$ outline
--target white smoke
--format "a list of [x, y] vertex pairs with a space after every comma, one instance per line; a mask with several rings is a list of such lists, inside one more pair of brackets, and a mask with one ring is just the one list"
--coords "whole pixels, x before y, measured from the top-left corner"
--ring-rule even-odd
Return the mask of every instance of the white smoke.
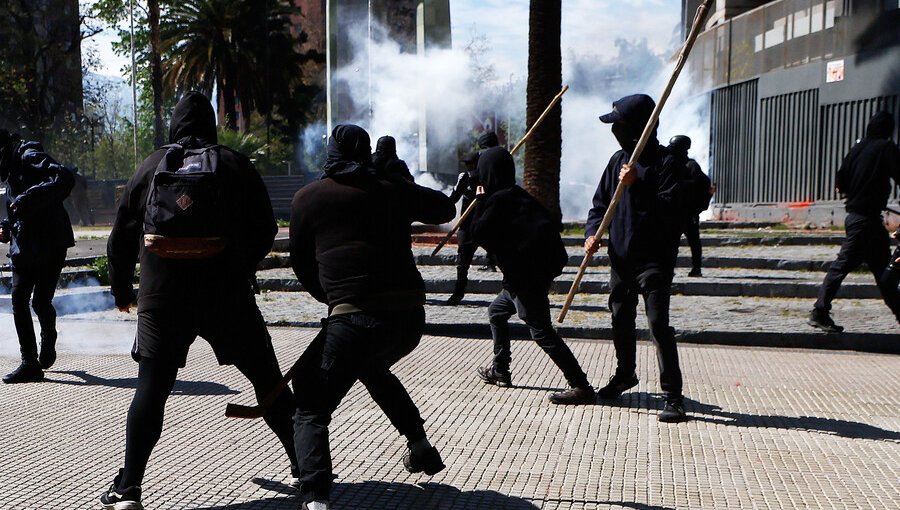
[[469, 126], [477, 97], [472, 93], [469, 56], [462, 50], [430, 48], [425, 58], [415, 53], [404, 53], [399, 43], [390, 39], [384, 27], [374, 24], [370, 41], [367, 27], [347, 28], [354, 49], [352, 62], [336, 71], [333, 76], [334, 88], [343, 92], [353, 99], [356, 113], [349, 118], [332, 119], [336, 123], [355, 123], [366, 129], [372, 138], [373, 147], [379, 137], [389, 135], [396, 139], [398, 156], [406, 161], [413, 175], [423, 171], [419, 164], [420, 137], [420, 114], [426, 110], [429, 122], [427, 150], [440, 152], [452, 162], [452, 171], [456, 169], [457, 148], [465, 136], [464, 126]]
[[[587, 54], [570, 53], [564, 61], [564, 81], [572, 87], [563, 99], [563, 145], [561, 169], [561, 206], [564, 218], [574, 220], [584, 220], [591, 205], [591, 199], [604, 169], [610, 158], [620, 147], [611, 132], [610, 126], [599, 121], [598, 116], [611, 111], [613, 101], [626, 95], [644, 93], [658, 100], [674, 68], [674, 63], [668, 61], [669, 55], [655, 54], [644, 40], [633, 42], [620, 39], [615, 42], [619, 54], [610, 58]], [[688, 135], [693, 143], [689, 153], [706, 172], [708, 160], [709, 125], [706, 96], [696, 94], [686, 69], [681, 75], [661, 114], [658, 138], [664, 146], [673, 135]]]

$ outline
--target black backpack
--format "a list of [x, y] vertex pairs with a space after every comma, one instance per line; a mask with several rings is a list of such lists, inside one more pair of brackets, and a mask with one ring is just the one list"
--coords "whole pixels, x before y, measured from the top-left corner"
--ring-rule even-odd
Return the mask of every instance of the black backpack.
[[205, 259], [220, 254], [225, 248], [228, 217], [224, 178], [218, 171], [219, 145], [187, 149], [177, 144], [165, 146], [167, 152], [158, 164], [149, 186], [143, 227], [145, 248], [159, 257], [171, 259]]

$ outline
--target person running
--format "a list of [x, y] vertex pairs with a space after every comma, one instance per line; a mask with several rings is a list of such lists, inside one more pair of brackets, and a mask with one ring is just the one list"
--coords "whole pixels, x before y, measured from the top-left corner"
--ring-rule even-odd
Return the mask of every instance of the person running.
[[596, 402], [594, 390], [574, 355], [552, 326], [550, 314], [548, 293], [554, 278], [560, 275], [568, 260], [568, 256], [560, 236], [560, 225], [540, 203], [516, 184], [514, 159], [505, 148], [495, 146], [484, 151], [478, 160], [478, 174], [482, 189], [472, 225], [473, 238], [475, 243], [496, 254], [498, 265], [503, 274], [502, 290], [489, 306], [488, 311], [493, 341], [493, 360], [491, 366], [477, 368], [478, 377], [485, 383], [511, 388], [511, 348], [508, 320], [517, 313], [529, 328], [532, 338], [561, 370], [571, 388], [548, 396], [554, 404], [592, 404]]
[[[59, 164], [45, 152], [40, 143], [22, 140], [18, 135], [0, 129], [0, 181], [7, 183], [7, 218], [0, 222], [0, 243], [10, 243], [9, 259], [12, 272], [11, 298], [14, 323], [20, 344], [21, 365], [2, 379], [7, 384], [43, 381], [43, 371], [52, 367], [57, 356], [55, 347], [58, 335], [56, 328], [56, 311], [52, 302], [69, 246], [74, 246], [74, 238], [70, 220], [63, 203], [73, 188], [74, 176], [70, 170]], [[38, 317], [41, 330], [40, 353], [28, 301]]]
[[294, 384], [296, 392], [295, 442], [300, 471], [301, 509], [327, 510], [333, 478], [328, 429], [332, 414], [356, 380], [362, 382], [399, 431], [407, 437], [409, 449], [401, 461], [409, 472], [433, 475], [446, 467], [437, 449], [429, 443], [418, 409], [401, 383], [390, 371], [391, 366], [414, 350], [423, 335], [425, 323], [425, 285], [414, 261], [411, 245], [411, 223], [441, 224], [452, 220], [456, 209], [445, 194], [377, 172], [372, 163], [369, 133], [357, 125], [337, 125], [330, 135], [323, 178], [299, 190], [293, 198], [290, 228], [290, 252], [293, 269], [302, 285], [315, 299], [328, 305], [325, 332], [305, 350]]
[[849, 151], [838, 170], [836, 189], [845, 196], [846, 211], [845, 226], [846, 236], [836, 260], [829, 266], [813, 309], [809, 315], [808, 324], [827, 333], [841, 333], [843, 328], [835, 323], [830, 314], [832, 303], [845, 277], [865, 262], [875, 279], [885, 303], [900, 323], [900, 293], [895, 282], [885, 270], [890, 262], [890, 241], [888, 232], [885, 228], [882, 214], [894, 186], [900, 185], [900, 149], [891, 139], [895, 125], [894, 118], [889, 112], [878, 112], [872, 116], [866, 130], [866, 136]]
[[[135, 299], [132, 284], [136, 260], [140, 259], [140, 284], [137, 299], [137, 331], [133, 355], [138, 361], [137, 387], [127, 415], [124, 464], [109, 489], [100, 496], [100, 503], [108, 510], [141, 509], [141, 489], [150, 454], [161, 436], [165, 403], [174, 386], [179, 368], [184, 368], [191, 343], [199, 335], [209, 342], [220, 365], [233, 364], [252, 384], [258, 401], [262, 401], [283, 377], [263, 318], [256, 304], [252, 283], [257, 265], [270, 251], [277, 229], [268, 193], [259, 174], [247, 157], [217, 143], [215, 112], [207, 97], [193, 91], [185, 95], [173, 109], [169, 137], [171, 145], [160, 148], [145, 159], [126, 186], [108, 243], [111, 286], [117, 308], [127, 313]], [[263, 418], [284, 446], [294, 478], [299, 474], [293, 442], [293, 395], [286, 388]]]

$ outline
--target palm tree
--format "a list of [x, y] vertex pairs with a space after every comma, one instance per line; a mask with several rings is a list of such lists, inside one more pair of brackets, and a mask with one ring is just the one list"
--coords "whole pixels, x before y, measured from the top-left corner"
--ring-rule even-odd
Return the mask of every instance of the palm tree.
[[[562, 87], [561, 58], [561, 0], [530, 0], [528, 74], [526, 108], [526, 123], [531, 127]], [[530, 137], [525, 148], [524, 187], [557, 218], [561, 218], [559, 199], [561, 144], [561, 105], [549, 113], [541, 125]]]
[[241, 0], [185, 0], [173, 4], [168, 11], [166, 19], [161, 28], [161, 45], [168, 56], [164, 78], [169, 88], [179, 94], [191, 90], [198, 90], [211, 98], [214, 87], [217, 93], [217, 103], [224, 108], [226, 127], [236, 131], [236, 105], [235, 94], [241, 77], [249, 74], [245, 64], [253, 57], [242, 52], [233, 39], [234, 26], [240, 22]]

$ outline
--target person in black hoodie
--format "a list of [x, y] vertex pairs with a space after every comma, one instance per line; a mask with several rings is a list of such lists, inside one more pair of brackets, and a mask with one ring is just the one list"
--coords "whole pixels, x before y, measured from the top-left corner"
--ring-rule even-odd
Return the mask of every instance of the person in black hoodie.
[[[20, 343], [21, 365], [2, 379], [5, 384], [43, 381], [43, 370], [51, 367], [56, 359], [56, 312], [52, 302], [68, 249], [75, 244], [70, 220], [62, 204], [74, 186], [74, 174], [44, 152], [41, 144], [31, 141], [22, 141], [18, 135], [0, 129], [0, 181], [7, 183], [7, 218], [0, 222], [0, 242], [11, 243], [9, 256], [12, 273], [11, 299], [14, 323]], [[41, 329], [41, 346], [39, 354], [28, 300], [38, 317]]]
[[328, 305], [329, 312], [324, 331], [306, 350], [294, 384], [296, 392], [295, 441], [300, 467], [301, 508], [327, 509], [333, 477], [328, 432], [331, 415], [356, 380], [360, 380], [410, 444], [402, 460], [407, 470], [433, 475], [445, 467], [439, 453], [428, 441], [419, 412], [400, 381], [390, 371], [390, 367], [417, 347], [425, 327], [425, 288], [411, 250], [411, 222], [438, 224], [452, 220], [456, 209], [445, 194], [379, 173], [371, 164], [370, 139], [366, 131], [355, 125], [337, 125], [330, 136], [323, 178], [300, 189], [293, 198], [290, 228], [290, 259], [300, 283], [315, 299]]
[[686, 416], [683, 405], [682, 380], [673, 328], [669, 324], [669, 313], [671, 288], [681, 231], [682, 206], [681, 189], [684, 173], [668, 149], [657, 143], [656, 126], [636, 165], [627, 165], [641, 135], [655, 108], [655, 102], [647, 95], [640, 94], [623, 97], [613, 103], [613, 111], [600, 117], [601, 122], [612, 124], [612, 131], [622, 149], [613, 154], [605, 169], [593, 199], [593, 205], [586, 220], [585, 248], [588, 253], [595, 253], [600, 246], [596, 234], [619, 182], [626, 186], [609, 228], [610, 290], [609, 300], [617, 367], [608, 384], [597, 392], [601, 399], [614, 399], [638, 383], [636, 372], [636, 313], [639, 295], [643, 296], [652, 338], [656, 345], [660, 371], [660, 383], [666, 399], [665, 406], [658, 419], [665, 422], [685, 420]]
[[511, 155], [504, 147], [495, 147], [484, 150], [478, 161], [478, 175], [484, 192], [480, 195], [472, 226], [474, 242], [496, 255], [498, 265], [503, 274], [503, 289], [489, 306], [488, 311], [494, 346], [494, 356], [491, 366], [481, 367], [476, 371], [483, 382], [504, 387], [512, 387], [510, 367], [511, 359], [510, 337], [508, 320], [517, 313], [529, 328], [532, 337], [563, 373], [571, 389], [549, 395], [549, 401], [558, 404], [592, 404], [597, 401], [594, 391], [573, 353], [554, 329], [551, 322], [548, 294], [554, 278], [558, 276], [567, 262], [568, 256], [560, 236], [560, 223], [552, 219], [548, 211], [515, 182], [515, 165]]
[[[111, 286], [117, 308], [127, 313], [135, 299], [132, 285], [136, 260], [140, 259], [140, 282], [137, 303], [138, 324], [133, 356], [139, 361], [137, 387], [127, 417], [124, 467], [100, 499], [105, 508], [140, 508], [141, 486], [149, 457], [161, 434], [165, 403], [174, 385], [179, 367], [184, 367], [190, 345], [198, 335], [209, 341], [219, 364], [232, 364], [251, 381], [258, 401], [262, 399], [280, 382], [282, 376], [265, 322], [256, 304], [251, 282], [258, 264], [270, 251], [277, 229], [268, 193], [259, 174], [247, 157], [217, 143], [215, 114], [208, 99], [200, 93], [190, 92], [178, 102], [172, 114], [169, 141], [186, 149], [211, 148], [218, 160], [215, 172], [228, 210], [225, 222], [228, 228], [224, 249], [217, 255], [197, 260], [166, 258], [147, 248], [139, 250], [144, 232], [148, 196], [157, 169], [171, 146], [160, 148], [147, 157], [126, 185], [108, 243]], [[293, 441], [293, 407], [291, 391], [285, 390], [263, 418], [281, 441], [289, 459], [294, 478], [298, 473]]]
[[688, 156], [688, 151], [691, 146], [691, 139], [684, 135], [676, 135], [670, 139], [668, 148], [675, 159], [677, 165], [683, 167], [685, 179], [682, 183], [686, 196], [682, 230], [688, 242], [691, 253], [692, 268], [688, 275], [690, 277], [702, 277], [702, 247], [700, 238], [699, 215], [707, 209], [714, 189], [709, 178], [702, 170], [697, 162]]
[[390, 136], [384, 136], [379, 138], [376, 144], [376, 149], [372, 156], [373, 167], [381, 174], [387, 176], [401, 178], [414, 183], [414, 179], [406, 163], [398, 157], [396, 149], [396, 140]]
[[[470, 231], [472, 220], [472, 214], [460, 223], [457, 233], [457, 279], [455, 283], [453, 292], [445, 304], [451, 306], [458, 305], [463, 299], [468, 282], [468, 274], [477, 246], [473, 241]], [[473, 152], [464, 156], [462, 160], [465, 170], [458, 175], [456, 190], [449, 198], [455, 203], [462, 199], [460, 214], [464, 213], [476, 196], [477, 180], [475, 174], [479, 153]]]
[[881, 215], [893, 187], [890, 182], [892, 178], [895, 186], [900, 184], [900, 152], [897, 145], [890, 139], [895, 129], [895, 120], [889, 112], [878, 112], [871, 118], [866, 130], [866, 136], [849, 151], [838, 171], [836, 189], [846, 197], [845, 239], [836, 260], [830, 265], [808, 320], [809, 325], [829, 333], [840, 333], [844, 328], [835, 324], [830, 315], [831, 304], [847, 274], [865, 262], [875, 278], [885, 302], [900, 323], [900, 293], [885, 272], [890, 260], [890, 240]]

